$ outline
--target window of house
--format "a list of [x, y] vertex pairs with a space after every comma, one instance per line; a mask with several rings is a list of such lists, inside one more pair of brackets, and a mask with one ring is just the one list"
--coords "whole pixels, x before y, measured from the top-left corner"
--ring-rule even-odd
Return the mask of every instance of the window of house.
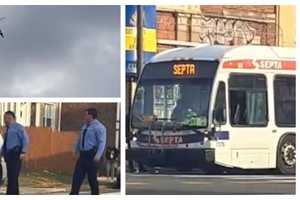
[[55, 105], [53, 104], [45, 104], [44, 108], [43, 125], [45, 127], [51, 127], [49, 128], [53, 127], [53, 126], [55, 122]]

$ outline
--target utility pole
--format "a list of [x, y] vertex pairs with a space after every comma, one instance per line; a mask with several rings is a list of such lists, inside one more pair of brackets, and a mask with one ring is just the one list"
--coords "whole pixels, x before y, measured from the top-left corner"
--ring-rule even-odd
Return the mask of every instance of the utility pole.
[[[136, 64], [136, 76], [134, 77], [135, 81], [137, 81], [141, 73], [141, 72], [143, 65], [143, 8], [141, 5], [137, 5], [136, 9], [137, 17], [136, 28], [137, 32], [136, 39], [136, 53], [137, 57]], [[128, 105], [128, 112], [126, 116], [126, 140], [128, 147], [128, 149], [131, 149], [130, 142], [132, 138], [132, 134], [130, 126], [130, 118], [132, 98], [132, 86], [133, 82], [134, 82], [132, 78], [130, 78], [130, 82], [127, 86], [128, 100], [127, 107]], [[128, 165], [130, 171], [133, 172], [134, 170], [133, 161], [129, 159], [129, 161]]]
[[140, 74], [143, 67], [143, 24], [143, 6], [139, 5], [137, 7], [137, 66], [137, 76], [138, 78]]

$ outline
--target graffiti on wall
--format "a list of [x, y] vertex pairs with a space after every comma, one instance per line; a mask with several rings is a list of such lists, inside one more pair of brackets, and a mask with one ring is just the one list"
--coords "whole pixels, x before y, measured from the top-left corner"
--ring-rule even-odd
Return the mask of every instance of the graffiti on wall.
[[196, 18], [192, 17], [192, 32], [197, 32], [198, 41], [199, 40], [202, 42], [213, 44], [237, 45], [260, 43], [260, 36], [257, 36], [257, 30], [253, 27], [251, 25], [248, 21], [236, 19], [230, 19], [214, 17], [200, 16]]

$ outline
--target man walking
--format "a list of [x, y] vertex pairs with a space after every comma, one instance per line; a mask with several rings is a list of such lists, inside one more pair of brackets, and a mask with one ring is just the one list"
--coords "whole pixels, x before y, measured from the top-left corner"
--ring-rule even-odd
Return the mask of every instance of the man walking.
[[81, 130], [80, 136], [76, 144], [75, 149], [76, 154], [80, 154], [76, 164], [73, 176], [72, 184], [71, 195], [78, 195], [81, 186], [86, 174], [88, 176], [88, 180], [91, 190], [92, 195], [99, 195], [99, 190], [97, 178], [97, 163], [99, 163], [101, 157], [104, 151], [106, 143], [106, 129], [104, 125], [97, 120], [97, 110], [94, 108], [90, 108], [85, 110], [84, 119], [85, 123]]
[[5, 130], [4, 141], [1, 151], [1, 156], [3, 156], [7, 166], [7, 177], [8, 181], [7, 188], [7, 195], [19, 195], [19, 183], [18, 181], [21, 168], [21, 163], [25, 156], [26, 152], [28, 148], [29, 140], [26, 132], [23, 126], [16, 122], [16, 118], [15, 113], [11, 111], [7, 111], [4, 115]]

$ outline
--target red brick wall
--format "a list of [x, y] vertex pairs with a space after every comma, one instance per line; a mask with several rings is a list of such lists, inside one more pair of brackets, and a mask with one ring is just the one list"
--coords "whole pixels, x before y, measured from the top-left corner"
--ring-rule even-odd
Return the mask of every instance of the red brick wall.
[[158, 32], [157, 33], [157, 37], [160, 39], [171, 39], [175, 40], [176, 38], [176, 31], [175, 33], [176, 21], [175, 15], [174, 13], [162, 12], [158, 12], [157, 19], [157, 28]]
[[275, 13], [276, 7], [275, 9], [275, 5], [201, 5], [201, 10], [203, 14], [215, 14], [222, 15], [225, 9], [231, 11], [232, 13], [236, 13], [241, 12], [246, 13], [251, 12], [258, 13], [258, 15], [263, 13], [268, 14], [270, 14]]
[[223, 7], [225, 6], [222, 5], [201, 5], [201, 12], [204, 14], [213, 14], [222, 15], [223, 11]]

